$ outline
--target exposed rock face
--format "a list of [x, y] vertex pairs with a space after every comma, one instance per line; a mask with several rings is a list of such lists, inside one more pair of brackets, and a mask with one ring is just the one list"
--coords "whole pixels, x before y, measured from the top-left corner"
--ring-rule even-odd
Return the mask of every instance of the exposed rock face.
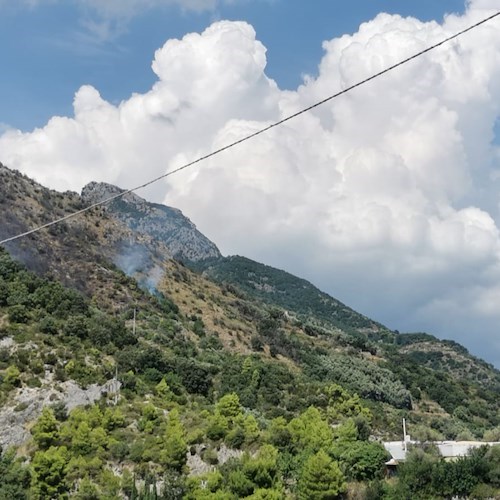
[[[219, 258], [221, 255], [216, 245], [198, 231], [195, 225], [177, 209], [162, 205], [148, 202], [134, 193], [128, 193], [105, 206], [109, 215], [125, 224], [130, 229], [138, 233], [152, 237], [164, 243], [176, 259], [195, 262], [213, 258]], [[82, 193], [83, 201], [88, 204], [95, 203], [125, 191], [117, 187], [106, 183], [91, 182], [83, 188]]]
[[0, 430], [8, 430], [8, 432], [0, 432], [0, 448], [6, 449], [12, 446], [17, 447], [26, 442], [30, 437], [29, 429], [41, 413], [43, 408], [57, 402], [62, 402], [68, 411], [78, 406], [93, 404], [106, 394], [119, 391], [121, 385], [119, 381], [112, 380], [103, 385], [92, 384], [85, 390], [72, 381], [67, 381], [57, 385], [49, 378], [45, 387], [39, 388], [24, 387], [18, 390], [12, 401], [12, 405], [4, 405], [0, 410]]
[[[212, 472], [217, 468], [213, 465], [209, 464], [202, 459], [202, 454], [206, 446], [204, 445], [195, 445], [195, 453], [191, 454], [189, 451], [187, 454], [187, 463], [191, 476], [197, 476]], [[228, 448], [225, 444], [222, 444], [217, 451], [217, 463], [221, 465], [233, 458], [239, 459], [244, 454], [242, 450]]]

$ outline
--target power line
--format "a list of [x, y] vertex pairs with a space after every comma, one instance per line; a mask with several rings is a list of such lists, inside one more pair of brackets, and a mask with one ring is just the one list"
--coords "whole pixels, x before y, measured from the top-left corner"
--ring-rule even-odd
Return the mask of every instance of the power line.
[[260, 135], [318, 107], [399, 67], [449, 42], [499, 16], [500, 16], [500, 10], [476, 23], [418, 52], [411, 56], [396, 63], [377, 73], [319, 101], [257, 131], [237, 140], [181, 166], [146, 182], [136, 187], [126, 190], [76, 211], [27, 231], [5, 239], [0, 241], [0, 245], [16, 240], [75, 217], [92, 209], [109, 203], [128, 194], [144, 188], [174, 174], [186, 169]]

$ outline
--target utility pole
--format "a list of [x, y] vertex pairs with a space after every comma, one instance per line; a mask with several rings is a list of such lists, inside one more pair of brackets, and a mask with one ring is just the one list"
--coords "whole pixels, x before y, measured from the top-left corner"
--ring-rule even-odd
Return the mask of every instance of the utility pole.
[[118, 383], [118, 368], [116, 363], [115, 368], [115, 381], [114, 386], [115, 392], [114, 401], [114, 405], [116, 406], [118, 402], [118, 390], [119, 392]]
[[407, 442], [406, 425], [406, 421], [404, 417], [403, 419], [403, 434], [404, 442], [403, 447], [406, 454], [407, 451]]
[[133, 319], [133, 333], [135, 337], [136, 331], [136, 309], [134, 306]]

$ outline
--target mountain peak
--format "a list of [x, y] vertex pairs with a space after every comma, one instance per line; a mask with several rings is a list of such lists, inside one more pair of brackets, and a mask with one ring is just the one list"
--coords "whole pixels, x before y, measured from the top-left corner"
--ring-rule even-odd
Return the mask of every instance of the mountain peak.
[[[164, 205], [149, 202], [134, 193], [126, 193], [121, 197], [114, 200], [105, 207], [110, 216], [124, 223], [127, 227], [137, 233], [153, 237], [165, 244], [176, 259], [186, 261], [196, 262], [208, 259], [220, 258], [221, 254], [217, 246], [199, 231], [189, 218], [184, 215], [180, 210]], [[124, 192], [125, 190], [111, 184], [100, 182], [91, 182], [84, 187], [81, 194], [84, 202], [88, 204], [92, 204]]]

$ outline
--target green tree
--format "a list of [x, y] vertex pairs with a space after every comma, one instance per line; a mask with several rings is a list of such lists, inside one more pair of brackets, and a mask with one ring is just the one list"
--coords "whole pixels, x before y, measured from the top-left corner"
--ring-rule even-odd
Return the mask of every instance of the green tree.
[[217, 441], [215, 440], [223, 439], [226, 435], [229, 429], [229, 424], [227, 418], [220, 414], [221, 413], [216, 412], [209, 420], [209, 424], [207, 430], [207, 438]]
[[266, 489], [260, 488], [255, 490], [253, 494], [247, 497], [246, 496], [246, 500], [283, 500], [285, 497], [281, 490], [271, 489]]
[[332, 460], [322, 449], [315, 454], [309, 457], [305, 463], [301, 472], [298, 483], [298, 496], [299, 500], [331, 500], [339, 498], [340, 495], [346, 491], [346, 484], [342, 473], [337, 463]]
[[83, 477], [95, 478], [103, 468], [103, 462], [99, 457], [90, 455], [85, 457], [80, 455], [75, 455], [70, 458], [66, 468], [66, 478], [69, 484], [71, 484], [79, 480]]
[[230, 421], [232, 421], [241, 414], [241, 407], [238, 395], [235, 392], [224, 395], [222, 398], [220, 398], [216, 405], [216, 411], [225, 417]]
[[253, 415], [250, 414], [245, 417], [243, 424], [244, 433], [245, 437], [245, 441], [250, 444], [256, 441], [260, 435], [260, 431], [258, 423], [256, 419]]
[[319, 450], [330, 447], [332, 440], [332, 431], [328, 423], [321, 415], [318, 409], [314, 407], [310, 407], [297, 418], [292, 419], [288, 425], [288, 429], [290, 433], [292, 442], [296, 450], [308, 450], [313, 453]]
[[384, 467], [384, 464], [389, 458], [387, 453], [383, 446], [378, 443], [374, 443], [363, 441], [356, 441], [342, 447], [342, 451], [338, 459], [346, 476], [351, 480], [362, 481], [375, 479], [381, 475]]
[[172, 409], [169, 414], [167, 423], [163, 449], [160, 456], [163, 464], [169, 468], [173, 469], [180, 472], [186, 463], [187, 459], [187, 445], [185, 439], [184, 429], [180, 420], [178, 409]]
[[33, 498], [38, 499], [67, 498], [68, 485], [66, 479], [68, 459], [68, 451], [65, 446], [57, 447], [52, 446], [48, 450], [36, 452], [32, 461], [32, 467], [33, 475], [32, 486]]
[[238, 425], [229, 431], [225, 438], [225, 442], [229, 447], [238, 449], [242, 446], [245, 441], [245, 432], [242, 427]]
[[489, 483], [496, 487], [500, 487], [500, 445], [496, 445], [490, 447], [485, 456], [486, 461], [489, 465], [488, 478], [487, 478]]
[[340, 443], [352, 442], [358, 440], [358, 428], [354, 420], [350, 418], [342, 424], [335, 428], [333, 435], [335, 440]]
[[85, 339], [89, 335], [88, 322], [88, 318], [83, 315], [76, 315], [68, 318], [65, 324], [64, 323], [63, 331], [65, 335], [75, 336], [81, 339]]
[[73, 433], [71, 442], [72, 448], [76, 453], [84, 455], [88, 454], [93, 451], [93, 447], [91, 441], [91, 428], [87, 421], [82, 421], [78, 426]]
[[439, 453], [437, 449], [432, 449], [424, 450], [420, 448], [414, 448], [409, 451], [405, 461], [399, 468], [399, 477], [400, 489], [405, 488], [413, 498], [426, 498], [433, 495], [433, 491], [432, 481], [434, 468], [440, 459]]
[[14, 449], [8, 450], [3, 454], [0, 446], [0, 499], [19, 500], [28, 500], [28, 487], [29, 489], [31, 479], [29, 470], [20, 460], [16, 459]]
[[291, 438], [290, 432], [287, 426], [287, 423], [284, 417], [280, 416], [272, 420], [268, 428], [267, 433], [269, 442], [280, 449], [284, 449], [290, 444]]
[[44, 407], [41, 415], [31, 430], [33, 438], [39, 448], [44, 450], [55, 444], [59, 437], [59, 425], [52, 408]]
[[28, 309], [25, 305], [17, 304], [10, 307], [8, 315], [9, 315], [9, 321], [13, 323], [18, 323], [23, 324], [28, 322], [30, 317]]
[[100, 500], [101, 498], [98, 488], [87, 476], [81, 480], [74, 498], [78, 500]]
[[39, 325], [40, 332], [53, 335], [58, 333], [58, 330], [59, 326], [57, 321], [53, 316], [49, 315], [47, 315], [40, 320]]
[[126, 498], [132, 498], [132, 499], [137, 497], [137, 491], [135, 483], [135, 478], [128, 468], [124, 468], [123, 473], [121, 479], [121, 491], [125, 494]]
[[186, 486], [189, 492], [188, 497], [192, 493], [196, 491], [203, 490], [214, 493], [222, 487], [223, 477], [220, 471], [216, 470], [215, 471], [199, 475], [189, 477], [186, 482]]
[[120, 478], [113, 473], [110, 469], [106, 468], [101, 470], [99, 475], [98, 482], [99, 488], [101, 493], [99, 498], [104, 500], [113, 500], [119, 498], [119, 494], [121, 483]]
[[[18, 279], [13, 281], [8, 284], [8, 291], [7, 304], [14, 307], [23, 306], [27, 312], [26, 306], [31, 306], [31, 300], [30, 291], [26, 283], [21, 279], [26, 276], [18, 275]], [[11, 310], [15, 310], [12, 307]]]
[[238, 468], [230, 472], [227, 479], [227, 485], [230, 490], [239, 498], [243, 498], [248, 496], [252, 494], [254, 490], [255, 486], [253, 482], [248, 478], [244, 471]]
[[172, 393], [168, 384], [165, 378], [163, 377], [160, 382], [156, 385], [155, 390], [156, 394], [160, 397], [165, 400], [170, 400], [172, 395]]
[[122, 411], [118, 408], [106, 408], [103, 417], [103, 427], [108, 431], [118, 428], [125, 427], [125, 417]]
[[248, 460], [244, 462], [243, 470], [248, 478], [259, 488], [271, 488], [275, 483], [277, 479], [278, 466], [277, 463], [279, 454], [278, 450], [271, 445], [263, 445], [260, 449], [256, 457]]
[[330, 384], [325, 390], [328, 400], [327, 414], [330, 421], [337, 421], [341, 418], [363, 416], [369, 423], [371, 420], [371, 413], [369, 409], [363, 406], [361, 400], [357, 394], [351, 395], [344, 388], [337, 384]]

